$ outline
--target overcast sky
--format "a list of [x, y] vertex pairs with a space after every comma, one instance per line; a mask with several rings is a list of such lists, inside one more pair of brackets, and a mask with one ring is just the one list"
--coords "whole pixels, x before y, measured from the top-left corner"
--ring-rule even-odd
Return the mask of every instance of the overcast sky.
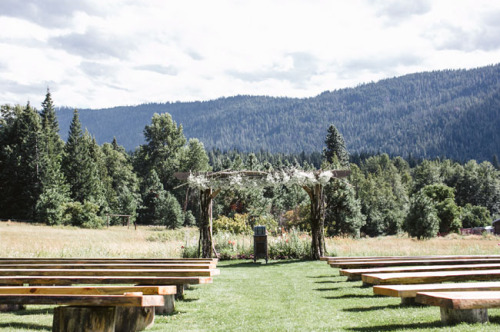
[[28, 100], [38, 109], [49, 87], [56, 105], [83, 108], [96, 108], [155, 102], [204, 100], [240, 94], [303, 97], [315, 96], [323, 91], [355, 86], [359, 84], [421, 71], [478, 67], [500, 62], [500, 1], [484, 0], [261, 0], [138, 1], [106, 0], [0, 0], [0, 104], [25, 104]]

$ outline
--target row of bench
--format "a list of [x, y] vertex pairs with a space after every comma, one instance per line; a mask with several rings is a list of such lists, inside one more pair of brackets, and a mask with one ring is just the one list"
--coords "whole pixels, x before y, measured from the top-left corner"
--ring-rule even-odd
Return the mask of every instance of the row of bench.
[[0, 309], [11, 310], [27, 305], [33, 304], [62, 305], [54, 309], [53, 331], [140, 331], [153, 324], [155, 313], [171, 313], [174, 309], [174, 298], [182, 298], [187, 285], [212, 283], [212, 277], [219, 274], [216, 259], [91, 259], [29, 258], [0, 258]]
[[477, 255], [464, 256], [420, 256], [400, 257], [396, 256], [388, 257], [323, 257], [332, 267], [341, 267], [340, 274], [346, 276], [350, 280], [362, 280], [364, 285], [373, 286], [374, 294], [387, 296], [400, 297], [402, 305], [408, 305], [417, 303], [441, 307], [441, 320], [446, 323], [469, 322], [488, 322], [487, 308], [500, 307], [500, 282], [469, 282], [473, 281], [483, 281], [500, 280], [500, 265], [494, 260], [500, 260], [500, 256], [494, 255], [483, 256]]

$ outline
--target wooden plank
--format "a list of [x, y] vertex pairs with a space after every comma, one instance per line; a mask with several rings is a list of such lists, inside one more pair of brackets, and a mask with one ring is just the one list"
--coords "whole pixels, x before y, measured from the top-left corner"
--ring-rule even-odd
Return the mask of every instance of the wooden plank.
[[210, 269], [202, 270], [198, 269], [184, 270], [179, 269], [175, 270], [170, 270], [158, 269], [154, 270], [138, 269], [0, 269], [0, 276], [147, 276], [170, 277], [187, 277], [191, 276], [208, 277], [214, 276], [220, 273], [218, 269]]
[[144, 295], [175, 295], [177, 292], [177, 286], [87, 286], [83, 287], [79, 286], [38, 286], [34, 287], [14, 286], [0, 286], [0, 294], [49, 294], [55, 295], [55, 294], [78, 295], [122, 295], [125, 293], [141, 293]]
[[453, 265], [442, 265], [420, 266], [396, 267], [373, 268], [365, 269], [342, 269], [339, 271], [340, 275], [347, 276], [350, 280], [357, 279], [361, 279], [361, 274], [386, 273], [418, 272], [433, 271], [442, 271], [465, 270], [481, 270], [496, 269], [500, 269], [500, 263], [496, 263], [494, 264], [475, 264]]
[[155, 264], [171, 263], [180, 264], [186, 264], [209, 263], [217, 264], [218, 260], [216, 259], [136, 259], [114, 258], [0, 258], [0, 263], [5, 264], [31, 263], [35, 264], [42, 263], [123, 263], [127, 264], [132, 263]]
[[50, 263], [32, 264], [34, 263], [26, 264], [22, 263], [14, 264], [6, 264], [0, 263], [0, 269], [170, 269], [215, 269], [216, 267], [214, 263], [200, 264], [144, 264], [140, 263], [136, 264], [124, 263]]
[[400, 273], [368, 274], [363, 274], [362, 279], [365, 284], [380, 285], [412, 284], [438, 283], [445, 282], [474, 281], [489, 281], [500, 280], [500, 270], [482, 270], [478, 271], [448, 271], [426, 272]]
[[434, 259], [412, 260], [397, 260], [375, 261], [346, 262], [330, 263], [331, 268], [332, 267], [344, 269], [365, 268], [379, 267], [400, 266], [436, 265], [444, 265], [467, 264], [479, 264], [496, 263], [500, 263], [500, 258], [469, 258], [467, 259]]
[[26, 284], [35, 285], [62, 285], [85, 284], [123, 284], [146, 285], [175, 285], [198, 284], [203, 284], [212, 283], [213, 279], [210, 277], [156, 277], [134, 276], [79, 276], [0, 276], [0, 285], [22, 285]]
[[466, 283], [456, 283], [434, 284], [420, 284], [400, 285], [378, 286], [374, 286], [373, 289], [374, 294], [393, 297], [410, 298], [415, 298], [418, 292], [433, 292], [437, 291], [441, 292], [456, 291], [500, 291], [500, 282], [468, 282]]
[[475, 309], [500, 308], [500, 291], [480, 292], [470, 291], [472, 292], [426, 292], [418, 293], [416, 297], [416, 302], [423, 304], [443, 307], [451, 309]]
[[25, 294], [15, 295], [10, 295], [0, 294], [0, 304], [22, 304], [26, 305], [30, 304], [47, 305], [66, 305], [89, 306], [137, 306], [141, 307], [154, 306], [164, 306], [164, 297], [160, 295], [78, 295], [29, 295]]
[[347, 262], [370, 261], [380, 261], [403, 260], [431, 260], [454, 259], [477, 259], [496, 258], [500, 258], [500, 255], [430, 255], [426, 256], [362, 256], [340, 257], [323, 257], [320, 259], [330, 262]]

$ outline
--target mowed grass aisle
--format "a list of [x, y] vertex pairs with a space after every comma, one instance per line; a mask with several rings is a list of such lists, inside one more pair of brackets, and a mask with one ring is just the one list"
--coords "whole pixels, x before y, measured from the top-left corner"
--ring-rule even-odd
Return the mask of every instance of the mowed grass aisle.
[[[324, 262], [282, 261], [273, 261], [268, 264], [248, 261], [227, 261], [218, 263], [222, 274], [216, 277], [213, 284], [193, 286], [186, 294], [186, 299], [176, 303], [177, 313], [165, 316], [157, 315], [154, 326], [147, 331], [416, 331], [498, 331], [500, 327], [500, 309], [490, 310], [491, 323], [471, 325], [464, 324], [451, 327], [440, 324], [439, 308], [435, 307], [411, 307], [403, 308], [399, 306], [399, 299], [373, 296], [372, 289], [361, 286], [361, 282], [346, 282], [344, 277], [338, 276], [338, 269], [331, 268]], [[27, 310], [10, 313], [0, 313], [0, 331], [51, 331], [53, 309], [46, 306], [29, 306]]]
[[187, 301], [177, 303], [178, 314], [158, 318], [154, 331], [415, 331], [498, 331], [500, 327], [500, 310], [489, 310], [492, 323], [471, 325], [463, 324], [451, 327], [442, 325], [440, 321], [439, 307], [399, 307], [400, 299], [373, 296], [372, 288], [362, 287], [361, 282], [346, 282], [344, 277], [338, 276], [338, 269], [331, 268], [324, 262], [281, 261], [271, 262], [267, 265], [245, 261], [220, 262], [221, 275], [215, 278], [214, 284], [196, 287], [187, 293]]

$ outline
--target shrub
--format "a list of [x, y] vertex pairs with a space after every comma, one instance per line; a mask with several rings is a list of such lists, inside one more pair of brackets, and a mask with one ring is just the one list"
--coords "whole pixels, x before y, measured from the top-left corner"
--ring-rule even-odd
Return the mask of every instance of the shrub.
[[309, 236], [300, 233], [293, 228], [289, 233], [285, 232], [280, 236], [275, 239], [268, 241], [268, 254], [271, 259], [305, 259], [311, 257], [311, 240]]
[[225, 216], [221, 216], [213, 221], [213, 229], [214, 233], [225, 232], [236, 234], [249, 234], [251, 231], [250, 227], [248, 224], [248, 214], [235, 214], [233, 218]]
[[68, 225], [76, 226], [86, 228], [98, 228], [102, 227], [104, 223], [103, 219], [98, 216], [97, 213], [99, 210], [99, 205], [86, 201], [82, 204], [79, 202], [70, 202], [63, 204], [63, 213], [62, 218], [63, 224]]
[[490, 225], [491, 221], [491, 217], [489, 212], [487, 208], [482, 206], [474, 206], [470, 204], [466, 204], [462, 209], [462, 224], [464, 228], [468, 228], [479, 227]]
[[39, 221], [45, 223], [49, 225], [57, 225], [63, 223], [64, 205], [68, 200], [67, 196], [63, 194], [57, 189], [49, 189], [40, 195], [39, 199], [36, 204], [37, 218]]
[[405, 221], [405, 229], [409, 234], [411, 236], [419, 238], [417, 239], [435, 237], [439, 229], [440, 220], [437, 216], [437, 213], [432, 200], [422, 193], [417, 193], [412, 198], [409, 212]]

